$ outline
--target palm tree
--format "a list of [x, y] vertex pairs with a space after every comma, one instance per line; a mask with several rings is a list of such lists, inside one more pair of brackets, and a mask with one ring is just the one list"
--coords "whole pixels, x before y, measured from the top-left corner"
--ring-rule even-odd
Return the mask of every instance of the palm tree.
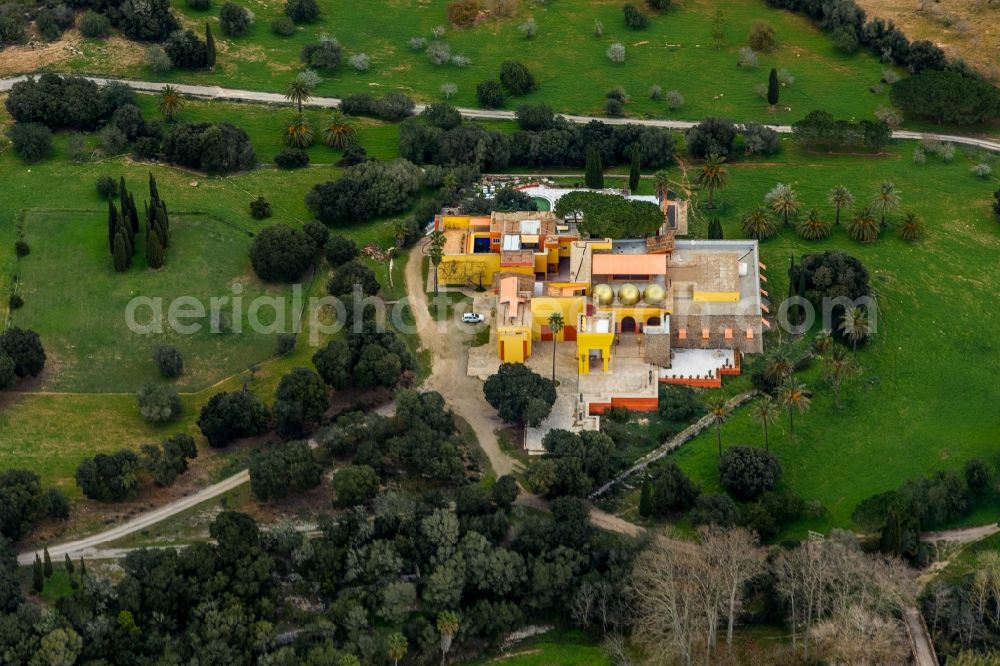
[[816, 333], [812, 344], [812, 348], [815, 354], [821, 356], [831, 349], [833, 342], [833, 338], [830, 330], [824, 329]]
[[309, 100], [313, 91], [312, 85], [301, 77], [297, 77], [290, 82], [285, 93], [285, 98], [297, 105], [298, 112], [301, 116], [303, 104]]
[[783, 217], [787, 228], [790, 217], [798, 212], [801, 205], [799, 202], [799, 196], [790, 186], [783, 183], [778, 183], [764, 198], [764, 202], [777, 214]]
[[708, 156], [701, 170], [696, 177], [696, 182], [700, 185], [707, 188], [708, 192], [708, 197], [707, 208], [711, 209], [714, 208], [714, 194], [716, 190], [723, 189], [726, 185], [728, 172], [723, 165], [726, 158], [714, 153]]
[[811, 209], [806, 218], [796, 226], [796, 230], [799, 236], [806, 240], [819, 240], [827, 237], [830, 232], [830, 225], [825, 221], [820, 218], [820, 213], [815, 209]]
[[765, 450], [769, 452], [769, 439], [768, 426], [777, 420], [779, 413], [779, 407], [771, 397], [766, 397], [756, 402], [751, 409], [751, 416], [763, 429], [765, 437]]
[[441, 230], [435, 230], [430, 235], [430, 242], [428, 247], [427, 254], [434, 267], [434, 285], [435, 295], [438, 295], [438, 268], [443, 258], [443, 252], [446, 241], [446, 236]]
[[287, 145], [297, 148], [308, 148], [313, 142], [314, 135], [311, 126], [304, 116], [300, 114], [289, 119], [285, 126], [283, 133], [283, 139]]
[[442, 666], [446, 663], [446, 658], [451, 646], [453, 639], [459, 628], [459, 619], [456, 613], [449, 611], [443, 611], [438, 614], [436, 623], [437, 629], [440, 635], [440, 648], [442, 652]]
[[793, 368], [792, 362], [785, 351], [779, 349], [771, 354], [765, 365], [763, 373], [765, 378], [771, 386], [778, 386], [783, 382], [791, 375]]
[[856, 353], [858, 344], [866, 339], [871, 334], [871, 329], [867, 311], [861, 307], [855, 307], [846, 311], [839, 325], [839, 329], [852, 344], [854, 358], [856, 358]]
[[836, 218], [835, 225], [839, 227], [841, 210], [849, 207], [854, 204], [854, 198], [850, 191], [843, 185], [838, 185], [830, 190], [828, 194], [828, 201], [836, 210]]
[[898, 228], [898, 235], [902, 240], [912, 242], [920, 240], [924, 234], [924, 225], [921, 219], [913, 212], [907, 212]]
[[900, 198], [899, 193], [891, 182], [882, 182], [877, 192], [872, 198], [871, 202], [873, 207], [881, 212], [880, 227], [885, 228], [885, 220], [887, 212], [894, 210], [900, 205]]
[[548, 325], [552, 333], [553, 347], [552, 372], [552, 380], [554, 384], [556, 380], [556, 344], [558, 336], [564, 328], [564, 320], [561, 312], [552, 312], [548, 319]]
[[811, 397], [805, 385], [799, 382], [793, 377], [789, 377], [782, 386], [779, 401], [788, 410], [790, 419], [790, 434], [794, 438], [794, 416], [795, 412], [804, 413], [809, 409], [811, 401]]
[[404, 658], [408, 650], [408, 642], [406, 638], [402, 633], [397, 631], [389, 635], [387, 641], [388, 651], [388, 655], [393, 661], [395, 666], [398, 666], [399, 661]]
[[340, 110], [336, 109], [331, 114], [323, 128], [323, 138], [326, 145], [336, 149], [344, 150], [355, 143], [357, 135], [355, 128], [348, 120], [346, 115]]
[[716, 426], [718, 442], [718, 454], [720, 458], [722, 454], [721, 431], [721, 426], [728, 416], [728, 406], [724, 397], [720, 395], [712, 398], [708, 404], [708, 416], [711, 417], [711, 422]]
[[837, 346], [828, 360], [825, 367], [825, 376], [831, 383], [834, 389], [835, 399], [835, 405], [839, 408], [841, 407], [840, 392], [842, 381], [854, 373], [856, 367], [852, 359], [848, 357], [843, 347]]
[[856, 210], [854, 215], [851, 220], [847, 223], [847, 232], [849, 237], [853, 240], [864, 243], [871, 243], [877, 241], [881, 228], [879, 223], [875, 218], [871, 207], [863, 207]]
[[163, 116], [170, 122], [174, 120], [177, 114], [184, 104], [179, 92], [174, 86], [168, 84], [162, 89], [158, 105], [158, 109]]
[[758, 206], [744, 215], [741, 220], [741, 227], [743, 232], [749, 237], [760, 240], [764, 240], [775, 235], [777, 231], [775, 227], [774, 223], [764, 208]]
[[658, 170], [653, 175], [653, 182], [655, 194], [658, 200], [662, 201], [668, 197], [669, 187], [669, 178], [667, 170]]

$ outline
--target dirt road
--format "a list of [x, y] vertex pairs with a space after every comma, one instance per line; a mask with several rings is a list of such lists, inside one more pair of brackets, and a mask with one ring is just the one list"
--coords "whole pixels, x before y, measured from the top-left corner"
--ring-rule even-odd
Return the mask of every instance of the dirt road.
[[504, 426], [483, 396], [482, 382], [468, 375], [468, 359], [467, 350], [460, 335], [450, 334], [441, 327], [455, 327], [454, 321], [446, 323], [434, 320], [429, 313], [426, 294], [423, 283], [422, 264], [428, 240], [424, 239], [414, 247], [406, 268], [406, 283], [408, 300], [415, 320], [422, 347], [432, 354], [432, 372], [421, 388], [439, 392], [453, 411], [467, 421], [475, 433], [497, 476], [508, 474], [522, 467], [520, 463], [501, 451], [495, 432]]

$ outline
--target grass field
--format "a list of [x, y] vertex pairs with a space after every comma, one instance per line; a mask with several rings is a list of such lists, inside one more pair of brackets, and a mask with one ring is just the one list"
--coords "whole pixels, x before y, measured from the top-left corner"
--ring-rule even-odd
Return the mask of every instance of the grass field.
[[506, 666], [597, 666], [609, 666], [612, 662], [605, 649], [580, 631], [561, 630], [547, 633], [535, 638], [526, 640], [515, 645], [507, 652], [499, 656], [481, 658], [464, 662], [468, 666], [485, 666], [495, 664]]
[[[83, 40], [74, 45], [83, 54], [50, 64], [51, 68], [262, 90], [279, 91], [301, 68], [299, 52], [323, 32], [337, 38], [344, 47], [344, 59], [336, 70], [325, 73], [317, 94], [340, 96], [352, 93], [399, 90], [425, 101], [440, 98], [440, 86], [447, 82], [459, 86], [453, 103], [475, 107], [475, 85], [498, 74], [500, 62], [515, 57], [529, 66], [540, 86], [522, 101], [546, 102], [559, 111], [600, 114], [606, 91], [621, 84], [632, 97], [629, 115], [696, 119], [708, 115], [732, 116], [741, 120], [790, 121], [820, 107], [839, 117], [868, 118], [878, 106], [888, 104], [886, 93], [873, 94], [868, 88], [877, 84], [883, 67], [866, 52], [845, 57], [834, 49], [828, 37], [800, 16], [768, 7], [762, 0], [684, 0], [662, 15], [653, 17], [647, 30], [625, 28], [619, 0], [588, 0], [581, 2], [521, 3], [520, 15], [508, 19], [492, 18], [468, 29], [448, 28], [443, 38], [454, 53], [468, 56], [473, 63], [465, 68], [432, 65], [424, 53], [412, 50], [407, 42], [414, 36], [430, 39], [433, 27], [447, 24], [445, 0], [401, 0], [361, 3], [339, 0], [321, 1], [322, 16], [315, 24], [300, 26], [292, 37], [278, 37], [270, 31], [271, 20], [282, 12], [281, 0], [250, 4], [257, 21], [247, 35], [235, 39], [220, 36], [217, 23], [220, 1], [207, 12], [191, 11], [183, 0], [174, 0], [173, 7], [186, 25], [202, 33], [205, 21], [212, 22], [219, 50], [216, 72], [174, 71], [165, 76], [154, 75], [143, 65], [143, 53], [139, 46]], [[780, 46], [774, 52], [761, 55], [758, 69], [737, 68], [737, 53], [755, 20], [766, 21], [775, 27]], [[770, 67], [785, 68], [797, 79], [794, 85], [783, 90], [781, 107], [791, 109], [772, 114], [753, 90], [756, 84], [766, 83]], [[687, 103], [675, 113], [647, 97], [651, 85], [681, 92]], [[721, 48], [716, 49], [710, 31], [716, 8], [723, 10], [727, 32]], [[604, 54], [609, 46], [617, 41], [627, 46], [626, 62], [614, 65]], [[349, 67], [347, 57], [363, 52], [371, 57], [371, 69], [360, 74]], [[523, 38], [518, 27], [530, 17], [536, 21], [539, 33], [531, 40]], [[604, 23], [603, 37], [593, 36], [595, 19]], [[510, 100], [510, 108], [523, 100]]]
[[[880, 306], [876, 340], [857, 355], [863, 371], [844, 390], [844, 409], [837, 409], [818, 364], [801, 376], [814, 393], [811, 412], [796, 420], [796, 438], [789, 438], [787, 414], [771, 431], [771, 448], [783, 462], [785, 483], [804, 497], [821, 501], [829, 513], [823, 518], [795, 525], [789, 534], [800, 535], [806, 530], [850, 525], [850, 515], [859, 500], [896, 486], [903, 480], [942, 469], [959, 469], [971, 457], [994, 457], [999, 431], [991, 417], [1000, 394], [992, 296], [1000, 289], [997, 258], [1000, 247], [1000, 230], [988, 206], [998, 182], [976, 179], [968, 170], [981, 156], [958, 156], [951, 165], [936, 160], [919, 167], [910, 160], [913, 144], [900, 144], [879, 157], [803, 153], [786, 139], [784, 153], [767, 161], [730, 165], [729, 187], [716, 196], [721, 207], [712, 213], [722, 220], [726, 237], [740, 237], [738, 215], [761, 201], [765, 193], [779, 181], [791, 184], [798, 191], [805, 209], [816, 207], [832, 220], [825, 193], [834, 185], [845, 184], [859, 201], [867, 201], [883, 179], [892, 181], [901, 193], [903, 211], [916, 211], [927, 223], [927, 239], [910, 245], [888, 232], [874, 245], [861, 245], [847, 239], [842, 228], [825, 241], [804, 242], [789, 229], [761, 245], [761, 260], [768, 266], [766, 290], [779, 297], [786, 293], [789, 256], [827, 249], [843, 249], [860, 258], [870, 271]], [[707, 490], [719, 489], [714, 429], [685, 445], [673, 458]], [[744, 407], [722, 426], [723, 445], [763, 445], [763, 435]], [[996, 520], [1000, 512], [995, 505], [968, 517], [968, 523]], [[701, 210], [695, 228], [704, 233], [705, 216]]]

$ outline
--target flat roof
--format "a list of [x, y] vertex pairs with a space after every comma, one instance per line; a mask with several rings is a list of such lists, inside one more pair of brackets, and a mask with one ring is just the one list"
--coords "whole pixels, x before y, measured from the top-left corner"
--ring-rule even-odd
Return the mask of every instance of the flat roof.
[[667, 271], [666, 255], [660, 254], [594, 254], [592, 261], [592, 274], [597, 275], [664, 275]]

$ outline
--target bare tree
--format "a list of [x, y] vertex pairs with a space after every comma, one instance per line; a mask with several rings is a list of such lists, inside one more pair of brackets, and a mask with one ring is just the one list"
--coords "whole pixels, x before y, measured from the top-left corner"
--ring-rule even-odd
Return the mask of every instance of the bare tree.
[[871, 664], [905, 664], [909, 653], [905, 629], [900, 621], [892, 617], [883, 616], [859, 606], [851, 606], [847, 610], [819, 623], [810, 630], [818, 650], [827, 663], [863, 666]]
[[634, 635], [653, 658], [662, 661], [679, 661], [690, 666], [700, 645], [708, 645], [706, 626], [709, 610], [705, 605], [701, 582], [705, 578], [706, 568], [700, 550], [695, 547], [685, 548], [662, 539], [655, 539], [649, 548], [639, 555], [633, 569], [632, 590], [635, 601], [634, 622]]
[[725, 609], [727, 620], [726, 643], [732, 645], [736, 611], [743, 601], [742, 597], [745, 585], [748, 581], [764, 570], [764, 553], [758, 548], [756, 535], [751, 531], [741, 528], [724, 529], [716, 525], [699, 528], [699, 535], [708, 566], [723, 587]]

